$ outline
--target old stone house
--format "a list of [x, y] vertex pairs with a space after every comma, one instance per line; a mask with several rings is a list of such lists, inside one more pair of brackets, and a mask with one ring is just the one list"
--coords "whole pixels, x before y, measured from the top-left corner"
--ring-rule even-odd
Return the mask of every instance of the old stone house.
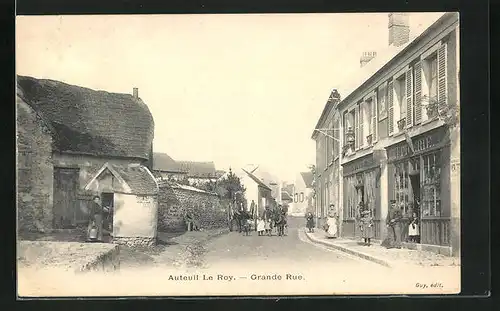
[[[152, 144], [154, 133], [154, 123], [153, 118], [147, 106], [138, 96], [138, 90], [134, 89], [133, 95], [112, 93], [94, 90], [57, 81], [23, 76], [18, 76], [16, 102], [17, 116], [17, 182], [18, 230], [41, 231], [59, 229], [71, 229], [87, 226], [87, 207], [94, 194], [101, 194], [104, 205], [126, 209], [131, 208], [132, 199], [122, 200], [119, 191], [137, 194], [137, 201], [141, 195], [156, 196], [157, 186], [148, 167], [152, 166]], [[120, 231], [132, 236], [138, 232], [124, 228], [129, 225], [134, 226], [124, 219]], [[137, 206], [138, 201], [134, 203], [138, 217], [145, 212]], [[114, 223], [120, 222], [120, 215], [117, 210], [113, 218]], [[111, 182], [112, 187], [97, 186], [102, 179], [104, 184]], [[155, 203], [148, 212], [154, 214]], [[142, 183], [146, 189], [135, 186]], [[110, 174], [114, 177], [109, 179], [104, 174]]]
[[[385, 222], [388, 210], [389, 200], [393, 199], [404, 212], [403, 241], [406, 237], [409, 219], [415, 212], [419, 220], [420, 232], [420, 243], [404, 245], [408, 247], [423, 248], [445, 254], [459, 254], [460, 242], [460, 189], [459, 176], [460, 152], [459, 127], [448, 124], [439, 114], [436, 107], [452, 105], [459, 108], [459, 21], [457, 13], [446, 13], [430, 26], [411, 39], [409, 25], [409, 15], [402, 13], [390, 13], [389, 18], [389, 46], [384, 50], [374, 53], [363, 53], [360, 62], [362, 68], [344, 85], [340, 85], [339, 90], [343, 98], [326, 105], [316, 128], [331, 128], [330, 136], [336, 130], [341, 134], [337, 136], [342, 150], [338, 156], [338, 149], [331, 150], [332, 138], [315, 130], [313, 136], [317, 144], [317, 211], [323, 211], [332, 198], [339, 204], [341, 236], [359, 237], [359, 231], [356, 221], [359, 201], [363, 203], [374, 212], [375, 238], [383, 239], [386, 229]], [[332, 195], [332, 187], [340, 190], [337, 197]], [[340, 122], [335, 122], [335, 116], [341, 115]], [[340, 158], [338, 162], [332, 164], [332, 151], [334, 160]], [[334, 171], [340, 172], [334, 177]]]

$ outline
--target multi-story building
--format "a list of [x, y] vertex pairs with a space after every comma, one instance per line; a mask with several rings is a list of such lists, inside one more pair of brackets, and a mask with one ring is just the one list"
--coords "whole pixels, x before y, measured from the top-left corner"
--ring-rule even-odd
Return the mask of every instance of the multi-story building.
[[[337, 90], [333, 90], [330, 95], [329, 99], [312, 135], [312, 139], [316, 140], [316, 174], [314, 182], [316, 189], [316, 204], [315, 209], [316, 223], [318, 227], [323, 225], [322, 219], [332, 213], [339, 213], [339, 208], [341, 201], [341, 193], [339, 185], [339, 176], [341, 136], [341, 119], [337, 106], [341, 100]], [[329, 206], [333, 205], [333, 211]]]
[[[334, 122], [336, 113], [341, 115], [341, 138], [340, 173], [342, 180], [337, 186], [342, 194], [338, 204], [341, 221], [341, 235], [354, 238], [360, 234], [356, 222], [359, 203], [362, 202], [372, 210], [375, 218], [375, 237], [381, 239], [385, 236], [385, 223], [390, 199], [395, 200], [404, 213], [403, 241], [406, 237], [409, 218], [415, 213], [419, 219], [421, 239], [419, 245], [443, 253], [459, 254], [460, 184], [459, 178], [460, 146], [459, 127], [449, 123], [450, 107], [459, 107], [459, 22], [457, 13], [446, 13], [417, 37], [409, 40], [409, 15], [400, 13], [390, 13], [389, 18], [389, 47], [384, 52], [363, 54], [361, 61], [361, 73], [355, 86], [343, 91], [343, 99], [333, 106], [327, 104], [318, 124], [319, 128]], [[317, 180], [318, 206], [321, 213], [334, 195], [329, 181], [330, 169], [328, 138], [317, 131], [314, 137], [317, 143]], [[326, 148], [319, 148], [326, 143]]]

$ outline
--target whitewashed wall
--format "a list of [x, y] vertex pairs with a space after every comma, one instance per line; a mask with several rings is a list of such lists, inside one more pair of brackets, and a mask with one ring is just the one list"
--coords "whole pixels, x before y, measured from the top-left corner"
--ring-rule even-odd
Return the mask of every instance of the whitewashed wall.
[[143, 237], [152, 238], [156, 237], [157, 217], [158, 213], [157, 209], [158, 205], [156, 196], [140, 196], [129, 194], [115, 193], [114, 197], [115, 211], [113, 219], [113, 237]]

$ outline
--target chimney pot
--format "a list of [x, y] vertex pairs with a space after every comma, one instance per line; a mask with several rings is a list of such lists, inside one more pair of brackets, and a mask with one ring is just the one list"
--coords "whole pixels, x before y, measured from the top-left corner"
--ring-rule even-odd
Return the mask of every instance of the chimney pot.
[[389, 45], [400, 46], [408, 42], [410, 34], [409, 19], [409, 13], [388, 13], [389, 20], [388, 24], [389, 34]]
[[139, 97], [138, 93], [138, 89], [139, 88], [135, 87], [133, 89], [133, 97], [136, 99], [140, 98]]

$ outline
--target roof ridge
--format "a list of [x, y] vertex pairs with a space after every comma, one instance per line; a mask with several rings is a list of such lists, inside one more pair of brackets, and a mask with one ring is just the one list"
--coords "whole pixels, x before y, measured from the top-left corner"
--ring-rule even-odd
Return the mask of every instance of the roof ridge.
[[51, 82], [57, 84], [61, 84], [67, 86], [74, 87], [91, 91], [96, 92], [100, 92], [109, 94], [114, 95], [124, 95], [132, 98], [135, 99], [133, 95], [128, 93], [124, 93], [112, 92], [100, 89], [95, 89], [85, 86], [78, 85], [58, 80], [51, 79], [45, 78], [38, 78], [30, 76], [21, 75], [17, 75], [16, 79], [17, 78], [21, 78], [34, 80], [42, 82]]

